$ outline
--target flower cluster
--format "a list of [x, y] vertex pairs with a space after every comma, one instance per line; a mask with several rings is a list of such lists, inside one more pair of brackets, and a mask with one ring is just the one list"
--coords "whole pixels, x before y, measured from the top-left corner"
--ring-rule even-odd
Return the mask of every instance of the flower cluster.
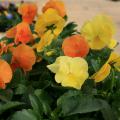
[[[6, 35], [0, 42], [0, 88], [5, 89], [6, 84], [11, 82], [13, 74], [17, 68], [23, 69], [24, 73], [31, 71], [33, 66], [39, 62], [43, 61], [47, 61], [46, 67], [55, 74], [55, 81], [65, 87], [72, 87], [80, 90], [82, 86], [87, 79], [93, 79], [96, 83], [102, 81], [109, 76], [112, 66], [118, 71], [120, 71], [120, 56], [114, 52], [111, 53], [107, 61], [95, 72], [91, 74], [89, 71], [91, 65], [88, 59], [92, 51], [100, 52], [100, 50], [107, 48], [112, 51], [116, 47], [117, 43], [113, 38], [115, 32], [115, 28], [113, 23], [111, 19], [106, 15], [100, 15], [96, 16], [91, 20], [85, 23], [79, 31], [69, 29], [69, 24], [66, 28], [66, 17], [67, 15], [63, 1], [55, 0], [49, 0], [45, 5], [42, 10], [42, 14], [37, 14], [37, 5], [30, 3], [24, 3], [19, 7], [18, 12], [22, 17], [22, 21], [18, 24], [7, 31], [6, 30]], [[9, 63], [3, 57], [4, 55], [9, 53], [11, 54], [11, 59]], [[34, 20], [36, 15], [36, 22]]]

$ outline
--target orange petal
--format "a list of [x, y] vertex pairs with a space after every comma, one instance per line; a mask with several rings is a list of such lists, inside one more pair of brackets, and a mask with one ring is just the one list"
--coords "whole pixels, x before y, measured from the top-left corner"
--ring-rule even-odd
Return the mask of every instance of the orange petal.
[[51, 8], [56, 9], [61, 17], [63, 17], [67, 14], [66, 13], [65, 7], [63, 2], [59, 0], [49, 0], [45, 5], [42, 10], [44, 13], [47, 9]]
[[6, 32], [6, 37], [9, 38], [14, 38], [16, 34], [16, 27], [17, 26], [13, 27]]
[[15, 39], [15, 43], [19, 43], [20, 42], [25, 44], [33, 40], [32, 32], [31, 31], [28, 23], [24, 22], [22, 22], [18, 24], [16, 28], [17, 28], [17, 31]]
[[13, 52], [13, 59], [12, 64], [16, 64], [17, 63], [19, 67], [20, 65], [21, 69], [22, 67], [24, 71], [30, 71], [31, 70], [33, 65], [35, 64], [36, 58], [35, 54], [32, 48], [27, 45], [23, 44], [20, 45], [14, 49], [13, 48], [12, 54]]
[[5, 89], [6, 86], [4, 82], [0, 79], [0, 87], [1, 89]]
[[34, 18], [37, 13], [37, 8], [36, 4], [30, 3], [24, 3], [19, 7], [18, 11], [22, 16], [23, 21], [28, 23], [31, 24], [34, 19]]
[[9, 83], [11, 81], [12, 77], [12, 71], [10, 66], [6, 61], [2, 60], [0, 60], [0, 88], [5, 88], [5, 83]]
[[79, 35], [74, 35], [65, 39], [62, 45], [62, 50], [63, 50], [65, 55], [67, 56], [74, 57], [84, 57], [88, 54], [89, 50], [89, 46], [85, 39], [81, 36], [78, 34]]

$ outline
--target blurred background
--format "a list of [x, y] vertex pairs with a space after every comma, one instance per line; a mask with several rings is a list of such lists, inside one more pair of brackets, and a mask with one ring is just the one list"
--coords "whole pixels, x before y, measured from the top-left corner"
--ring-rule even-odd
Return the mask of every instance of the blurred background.
[[[69, 21], [73, 21], [77, 22], [77, 23], [79, 26], [78, 30], [79, 28], [80, 30], [80, 28], [86, 20], [90, 19], [97, 14], [103, 13], [108, 15], [111, 16], [116, 25], [116, 33], [115, 37], [119, 42], [120, 40], [120, 10], [120, 0], [112, 0], [114, 1], [110, 0], [63, 0], [66, 6], [67, 13], [68, 15], [68, 19]], [[39, 10], [39, 14], [41, 11], [41, 9], [43, 5], [44, 5], [46, 1], [49, 1], [47, 0], [24, 0], [24, 2], [30, 1], [32, 2], [36, 2], [38, 6]], [[17, 4], [21, 2], [21, 0], [0, 0], [0, 4], [7, 4], [8, 2], [12, 2]], [[120, 47], [119, 48], [118, 46], [117, 51], [120, 51]]]

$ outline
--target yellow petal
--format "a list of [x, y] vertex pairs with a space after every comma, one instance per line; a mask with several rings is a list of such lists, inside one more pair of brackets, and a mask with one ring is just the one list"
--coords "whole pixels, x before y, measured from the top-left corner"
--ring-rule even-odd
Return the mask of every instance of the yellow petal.
[[104, 80], [110, 73], [111, 67], [110, 65], [106, 63], [107, 64], [104, 64], [102, 68], [96, 73], [92, 76], [91, 75], [91, 79], [94, 79], [96, 83], [97, 82], [100, 82]]
[[[65, 79], [63, 80], [61, 84], [63, 85], [61, 86], [68, 87], [72, 87], [78, 89], [80, 89], [83, 84], [85, 80], [79, 80], [81, 79], [77, 77], [72, 74], [68, 74], [70, 75], [67, 75]], [[81, 82], [78, 82], [79, 81]]]
[[55, 76], [55, 81], [58, 83], [62, 83], [62, 81], [66, 80], [67, 75], [61, 72], [57, 72]]
[[116, 63], [115, 62], [114, 66], [120, 73], [120, 61]]
[[107, 62], [109, 63], [113, 62], [112, 63], [120, 61], [120, 57], [117, 53], [113, 52], [112, 52]]
[[86, 70], [87, 73], [88, 69], [88, 65], [86, 61], [82, 58], [78, 57], [80, 58], [76, 57], [75, 59], [74, 57], [70, 64], [70, 72], [77, 76], [81, 76], [81, 73], [83, 75]]
[[44, 48], [45, 47], [51, 44], [52, 40], [53, 40], [54, 36], [51, 32], [50, 30], [46, 32], [41, 38], [40, 42], [34, 45], [34, 48], [38, 49], [37, 50], [37, 52], [41, 52]]
[[65, 21], [62, 17], [59, 21], [59, 22], [56, 23], [56, 29], [54, 31], [55, 36], [58, 36], [62, 31], [65, 24]]
[[107, 46], [111, 49], [112, 49], [116, 47], [117, 43], [117, 41], [113, 39], [112, 39], [109, 45]]

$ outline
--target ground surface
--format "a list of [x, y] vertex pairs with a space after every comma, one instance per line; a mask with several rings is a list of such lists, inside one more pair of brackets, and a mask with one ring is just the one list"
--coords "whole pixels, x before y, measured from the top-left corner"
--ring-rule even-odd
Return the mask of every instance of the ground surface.
[[[79, 28], [83, 25], [84, 21], [85, 21], [91, 18], [97, 14], [104, 13], [110, 15], [113, 19], [114, 23], [115, 22], [117, 30], [116, 33], [115, 37], [119, 42], [120, 40], [120, 1], [116, 2], [113, 2], [109, 0], [62, 0], [64, 1], [67, 8], [67, 11], [69, 18], [70, 21], [74, 21], [78, 23], [79, 24]], [[39, 9], [41, 9], [41, 8], [47, 0], [36, 0], [38, 3]], [[120, 52], [120, 45], [117, 49], [117, 52]]]
[[[65, 3], [67, 12], [69, 17], [69, 21], [74, 21], [78, 23], [79, 25], [79, 30], [80, 28], [86, 20], [90, 19], [91, 18], [97, 14], [104, 13], [110, 15], [113, 19], [114, 23], [115, 22], [117, 29], [117, 31], [115, 37], [119, 42], [120, 40], [120, 1], [116, 2], [112, 2], [111, 0], [63, 0]], [[40, 10], [43, 5], [44, 5], [46, 1], [49, 1], [47, 0], [32, 0], [31, 1], [36, 2], [39, 8], [39, 12], [40, 14]], [[117, 49], [118, 52], [120, 52], [120, 45]], [[25, 0], [23, 1], [29, 1], [31, 0]], [[12, 1], [16, 1], [16, 0], [10, 0]], [[18, 1], [16, 2], [20, 1], [22, 0], [17, 0]], [[7, 1], [9, 0], [5, 0]]]

